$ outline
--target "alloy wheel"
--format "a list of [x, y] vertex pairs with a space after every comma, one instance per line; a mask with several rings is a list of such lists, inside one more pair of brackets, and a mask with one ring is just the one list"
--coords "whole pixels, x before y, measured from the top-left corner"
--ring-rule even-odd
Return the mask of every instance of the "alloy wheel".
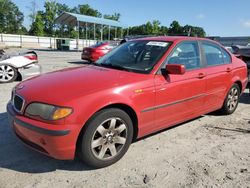
[[227, 106], [230, 111], [233, 111], [237, 106], [239, 97], [239, 93], [237, 89], [238, 88], [233, 87], [230, 91], [228, 95]]
[[14, 67], [13, 69], [11, 66], [7, 65], [1, 65], [0, 68], [0, 81], [3, 82], [7, 82], [13, 79], [15, 75]]
[[91, 143], [91, 147], [92, 151], [95, 156], [96, 157], [101, 160], [108, 160], [113, 158], [119, 154], [119, 153], [123, 148], [126, 142], [127, 138], [127, 127], [124, 121], [119, 118], [114, 117], [106, 120], [99, 125], [96, 130], [93, 136]]

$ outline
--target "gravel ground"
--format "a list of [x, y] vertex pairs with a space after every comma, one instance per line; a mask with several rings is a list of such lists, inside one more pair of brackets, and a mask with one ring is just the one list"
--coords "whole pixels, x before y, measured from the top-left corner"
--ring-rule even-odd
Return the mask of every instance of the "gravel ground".
[[[194, 120], [187, 122], [175, 127], [147, 137], [132, 144], [126, 155], [117, 163], [109, 167], [103, 169], [95, 170], [90, 169], [79, 161], [60, 161], [49, 158], [27, 148], [14, 135], [9, 126], [5, 107], [10, 97], [11, 88], [18, 82], [15, 83], [0, 85], [0, 188], [11, 187], [42, 187], [117, 187], [213, 187], [250, 187], [250, 95], [248, 91], [243, 94], [237, 111], [233, 115], [227, 116], [220, 116], [214, 113], [202, 116]], [[80, 53], [76, 52], [61, 52], [45, 51], [40, 50], [38, 53], [40, 62], [44, 72], [61, 69], [65, 67], [81, 66]]]

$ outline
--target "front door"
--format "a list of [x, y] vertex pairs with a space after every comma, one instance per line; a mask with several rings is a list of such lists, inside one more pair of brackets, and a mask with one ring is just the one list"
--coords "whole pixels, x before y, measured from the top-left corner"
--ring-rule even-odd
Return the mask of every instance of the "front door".
[[164, 74], [157, 74], [155, 77], [156, 98], [155, 115], [156, 117], [155, 122], [157, 129], [161, 129], [175, 124], [186, 120], [201, 114], [204, 108], [204, 102], [206, 86], [205, 74], [205, 70], [202, 63], [198, 43], [195, 41], [191, 41], [187, 42], [183, 42], [177, 45], [165, 62], [164, 68], [166, 64], [181, 64], [185, 65], [186, 73], [182, 75]]

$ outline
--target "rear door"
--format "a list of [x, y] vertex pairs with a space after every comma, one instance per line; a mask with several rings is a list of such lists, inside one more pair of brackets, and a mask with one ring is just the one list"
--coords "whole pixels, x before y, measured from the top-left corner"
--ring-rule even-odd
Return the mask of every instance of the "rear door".
[[200, 52], [198, 44], [196, 41], [189, 41], [178, 44], [169, 56], [163, 66], [163, 71], [166, 64], [181, 64], [185, 65], [186, 69], [186, 73], [182, 75], [164, 74], [159, 74], [155, 76], [156, 94], [156, 104], [155, 109], [156, 121], [156, 125], [158, 129], [164, 128], [191, 118], [200, 114], [204, 107], [204, 101], [206, 85], [205, 76], [205, 72], [203, 64], [202, 64]]
[[218, 45], [214, 43], [207, 41], [202, 41], [201, 46], [203, 53], [204, 60], [206, 65], [206, 78], [207, 82], [206, 95], [205, 105], [208, 111], [215, 110], [221, 107], [224, 101], [225, 96], [228, 90], [231, 86], [232, 70], [231, 56], [229, 55], [227, 51], [226, 51]]

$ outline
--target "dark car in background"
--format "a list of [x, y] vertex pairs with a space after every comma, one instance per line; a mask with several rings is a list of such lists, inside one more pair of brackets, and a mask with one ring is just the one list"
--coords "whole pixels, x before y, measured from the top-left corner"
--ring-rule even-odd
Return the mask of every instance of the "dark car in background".
[[101, 42], [92, 46], [83, 48], [82, 54], [81, 57], [82, 60], [86, 60], [91, 62], [95, 62], [96, 61], [101, 57], [103, 56], [114, 48], [118, 46], [118, 43], [116, 42]]
[[247, 64], [248, 72], [249, 83], [248, 84], [248, 88], [250, 88], [250, 44], [246, 45], [248, 46], [243, 46], [235, 45], [237, 46], [232, 46], [233, 52], [237, 57], [241, 59]]

